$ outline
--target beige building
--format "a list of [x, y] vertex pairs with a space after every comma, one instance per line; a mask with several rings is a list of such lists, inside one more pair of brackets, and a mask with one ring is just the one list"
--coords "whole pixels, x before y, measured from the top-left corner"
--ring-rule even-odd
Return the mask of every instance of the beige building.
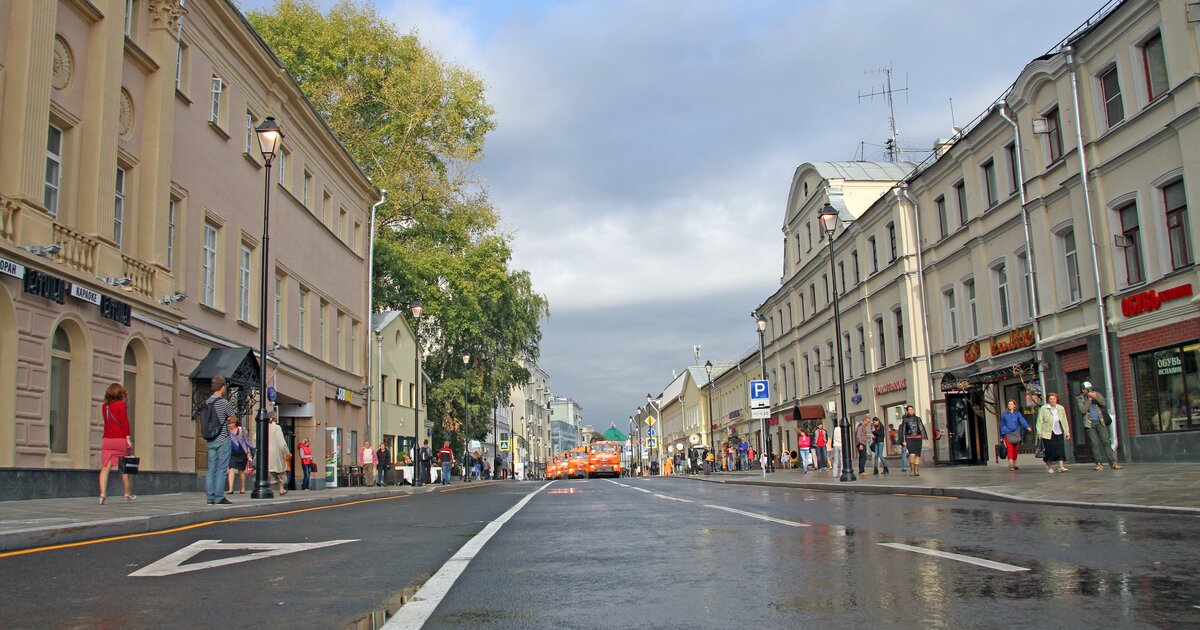
[[426, 440], [433, 425], [428, 416], [426, 399], [429, 381], [422, 365], [423, 354], [417, 345], [409, 313], [397, 311], [388, 311], [372, 315], [371, 355], [368, 359], [373, 362], [377, 383], [370, 391], [370, 407], [372, 411], [369, 421], [371, 440], [375, 446], [381, 441], [387, 445], [397, 460], [411, 453], [414, 445], [420, 446]]
[[713, 370], [713, 415], [714, 431], [718, 443], [745, 437], [756, 452], [761, 452], [764, 444], [762, 427], [763, 421], [752, 419], [749, 404], [749, 382], [761, 378], [759, 352], [757, 346], [734, 363]]
[[318, 457], [347, 458], [366, 429], [362, 395], [366, 365], [366, 219], [377, 192], [230, 1], [189, 2], [186, 11], [178, 0], [0, 2], [0, 196], [0, 404], [0, 468], [59, 471], [55, 486], [68, 495], [92, 493], [90, 470], [98, 467], [101, 424], [99, 408], [107, 384], [121, 381], [129, 390], [135, 454], [142, 456], [143, 488], [194, 488], [205, 466], [203, 441], [198, 439], [192, 412], [206, 395], [209, 370], [229, 371], [239, 415], [253, 419], [257, 360], [239, 348], [258, 347], [264, 166], [253, 130], [267, 115], [275, 117], [286, 136], [270, 173], [271, 219], [267, 326], [274, 348], [269, 368], [288, 440], [311, 439]]

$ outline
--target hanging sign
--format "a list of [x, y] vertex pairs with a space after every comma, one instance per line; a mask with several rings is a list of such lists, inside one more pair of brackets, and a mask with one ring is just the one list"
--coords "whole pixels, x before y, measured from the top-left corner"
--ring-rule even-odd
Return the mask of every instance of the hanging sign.
[[54, 301], [64, 305], [67, 292], [67, 281], [37, 270], [27, 270], [23, 279], [23, 288], [25, 292]]
[[99, 293], [88, 288], [77, 284], [71, 284], [71, 296], [81, 300], [89, 302], [96, 305], [100, 305], [101, 301], [101, 297]]
[[21, 265], [6, 259], [0, 258], [0, 273], [6, 274], [19, 279], [23, 278], [25, 274], [25, 268]]
[[130, 326], [132, 307], [128, 304], [107, 296], [102, 296], [99, 304], [101, 317], [109, 319], [122, 324], [126, 326]]

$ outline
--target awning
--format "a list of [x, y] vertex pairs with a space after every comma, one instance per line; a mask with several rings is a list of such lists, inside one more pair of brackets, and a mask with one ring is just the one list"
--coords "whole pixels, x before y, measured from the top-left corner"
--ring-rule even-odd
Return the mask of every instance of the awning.
[[826, 416], [826, 413], [823, 407], [819, 405], [800, 405], [798, 408], [798, 417], [802, 420], [824, 420]]
[[963, 391], [1004, 380], [1023, 376], [1036, 378], [1037, 372], [1037, 364], [1031, 355], [1020, 355], [987, 364], [974, 364], [953, 370], [944, 373], [941, 382], [941, 392]]

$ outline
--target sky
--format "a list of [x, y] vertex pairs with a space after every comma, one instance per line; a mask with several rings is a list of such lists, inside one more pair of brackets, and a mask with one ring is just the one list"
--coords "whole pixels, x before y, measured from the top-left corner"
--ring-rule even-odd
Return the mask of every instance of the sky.
[[[530, 270], [535, 288], [550, 301], [539, 364], [550, 376], [552, 393], [579, 401], [585, 422], [601, 432], [613, 424], [622, 428], [648, 392], [657, 395], [694, 360], [693, 346], [701, 346], [700, 361], [733, 362], [758, 346], [752, 310], [780, 286], [783, 261], [782, 223], [794, 169], [806, 162], [885, 159], [882, 144], [890, 135], [885, 98], [863, 96], [883, 90], [886, 68], [890, 68], [896, 124], [906, 159], [923, 160], [935, 141], [975, 118], [1015, 80], [1026, 63], [1050, 49], [1104, 5], [1104, 0], [912, 0], [374, 0], [377, 11], [404, 32], [414, 32], [444, 59], [475, 71], [485, 81], [497, 125], [476, 168], [514, 240], [513, 267]], [[269, 9], [275, 0], [241, 0], [244, 10]], [[317, 0], [326, 9], [334, 0]]]

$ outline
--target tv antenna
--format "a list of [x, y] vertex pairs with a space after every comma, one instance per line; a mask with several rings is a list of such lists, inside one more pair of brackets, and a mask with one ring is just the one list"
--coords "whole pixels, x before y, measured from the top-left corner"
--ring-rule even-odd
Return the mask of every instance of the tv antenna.
[[893, 94], [904, 91], [907, 103], [908, 82], [907, 73], [905, 77], [905, 84], [903, 88], [893, 88], [892, 83], [893, 68], [889, 66], [880, 69], [864, 71], [864, 74], [883, 74], [884, 82], [880, 89], [866, 94], [859, 92], [858, 97], [859, 102], [866, 98], [873, 100], [877, 96], [884, 96], [889, 112], [889, 120], [890, 138], [885, 141], [885, 151], [888, 161], [894, 162], [899, 160], [901, 151], [898, 145], [898, 132], [895, 119]]

